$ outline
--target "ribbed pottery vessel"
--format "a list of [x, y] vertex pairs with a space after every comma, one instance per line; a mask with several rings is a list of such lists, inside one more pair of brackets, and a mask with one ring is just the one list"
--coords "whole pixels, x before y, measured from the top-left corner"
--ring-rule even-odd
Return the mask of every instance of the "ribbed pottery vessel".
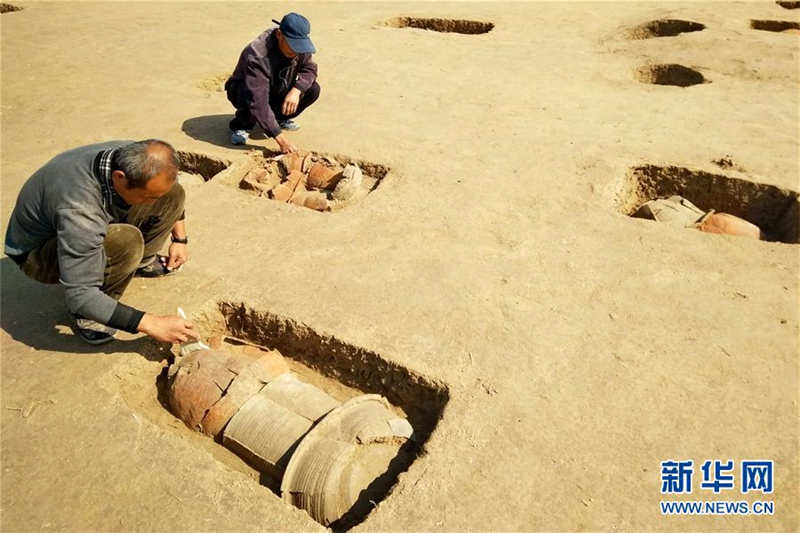
[[302, 440], [289, 461], [281, 485], [282, 499], [306, 511], [316, 520], [326, 526], [340, 519], [355, 506], [368, 506], [371, 493], [368, 489], [380, 491], [386, 480], [380, 479], [388, 472], [391, 462], [398, 454], [402, 445], [412, 437], [413, 430], [407, 420], [392, 413], [387, 401], [379, 395], [362, 395], [348, 401], [324, 417]]
[[238, 411], [229, 422], [223, 434], [223, 444], [259, 470], [279, 479], [283, 472], [296, 445], [310, 429], [315, 422], [340, 405], [337, 401], [316, 387], [300, 381], [292, 374], [286, 373], [271, 381], [257, 394], [251, 397]]

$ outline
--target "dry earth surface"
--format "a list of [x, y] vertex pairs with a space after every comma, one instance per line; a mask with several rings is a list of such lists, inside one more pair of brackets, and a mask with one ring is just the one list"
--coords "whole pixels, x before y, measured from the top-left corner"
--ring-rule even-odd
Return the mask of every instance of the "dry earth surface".
[[[295, 8], [311, 19], [323, 96], [299, 119], [303, 130], [288, 135], [303, 148], [376, 162], [392, 168], [378, 188], [357, 205], [323, 214], [249, 195], [218, 179], [187, 189], [192, 259], [179, 275], [157, 280], [135, 279], [124, 298], [127, 303], [163, 315], [182, 305], [193, 316], [217, 301], [229, 302], [373, 353], [363, 363], [403, 368], [447, 399], [443, 411], [421, 399], [416, 407], [441, 416], [418, 458], [357, 530], [450, 531], [589, 530], [798, 530], [798, 245], [702, 234], [627, 217], [618, 211], [619, 193], [632, 166], [671, 165], [799, 191], [798, 34], [751, 29], [751, 20], [799, 21], [800, 13], [770, 2], [624, 3], [306, 3]], [[47, 530], [319, 530], [324, 528], [256, 482], [258, 475], [222, 447], [182, 426], [157, 400], [156, 379], [165, 363], [148, 340], [127, 335], [101, 348], [88, 347], [72, 335], [60, 288], [35, 284], [2, 258], [2, 530]], [[182, 149], [236, 163], [250, 150], [275, 149], [273, 141], [255, 137], [244, 149], [226, 145], [231, 108], [218, 88], [245, 44], [288, 7], [261, 3], [26, 3], [2, 16], [2, 232], [23, 181], [50, 157], [75, 146], [113, 139], [163, 138]], [[697, 471], [692, 499], [774, 500], [774, 516], [663, 517], [659, 511], [661, 460], [694, 459]], [[699, 492], [699, 463], [715, 459], [774, 459], [773, 495]], [[381, 23], [398, 16], [467, 19], [495, 23], [490, 33], [469, 35], [393, 27]], [[683, 87], [640, 82], [640, 66], [677, 63], [701, 73], [705, 83]], [[706, 29], [668, 37], [629, 39], [633, 29], [659, 18], [700, 22]]]

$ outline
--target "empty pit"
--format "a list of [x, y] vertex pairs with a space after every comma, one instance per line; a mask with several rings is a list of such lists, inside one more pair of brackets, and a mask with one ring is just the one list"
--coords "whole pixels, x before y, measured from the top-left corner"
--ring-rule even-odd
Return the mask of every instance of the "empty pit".
[[795, 244], [800, 243], [800, 195], [794, 191], [717, 174], [676, 166], [643, 165], [630, 168], [624, 179], [616, 199], [617, 211], [631, 217], [642, 204], [654, 199], [676, 195], [682, 196], [704, 211], [712, 210], [736, 216], [758, 226], [764, 234], [764, 240]]
[[642, 83], [683, 87], [687, 87], [708, 82], [699, 71], [679, 64], [658, 64], [656, 65], [647, 65], [639, 67], [635, 70], [634, 75], [635, 79]]
[[3, 14], [11, 12], [21, 11], [23, 8], [21, 7], [6, 3], [0, 3], [0, 14]]
[[439, 32], [467, 34], [467, 35], [486, 34], [494, 28], [494, 23], [488, 22], [460, 19], [434, 18], [425, 18], [401, 16], [392, 18], [386, 21], [384, 25], [394, 28], [412, 28], [428, 30]]
[[800, 8], [800, 2], [796, 1], [777, 1], [776, 4], [785, 9], [796, 9]]
[[[344, 406], [357, 407], [366, 400], [375, 403], [379, 394], [390, 418], [396, 416], [406, 420], [413, 429], [413, 437], [390, 450], [391, 460], [382, 452], [385, 458], [378, 477], [359, 493], [352, 507], [340, 510], [335, 521], [318, 520], [335, 531], [344, 531], [365, 521], [380, 501], [389, 496], [400, 474], [424, 453], [425, 444], [441, 418], [450, 395], [446, 386], [387, 360], [374, 351], [347, 343], [329, 334], [318, 332], [304, 324], [269, 312], [252, 308], [243, 302], [216, 300], [209, 303], [191, 319], [212, 345], [229, 353], [267, 354], [271, 350], [279, 351], [293, 376]], [[291, 458], [282, 458], [278, 468], [263, 468], [263, 464], [249, 460], [252, 467], [260, 472], [260, 483], [271, 490], [286, 503], [302, 508], [312, 498], [306, 494], [286, 491], [287, 478], [294, 476], [295, 480], [303, 480], [308, 473], [298, 475], [298, 458], [306, 458], [318, 453], [325, 459], [325, 439], [313, 440], [310, 436], [340, 422], [341, 409], [334, 409], [317, 421], [290, 451]], [[238, 411], [214, 440], [241, 455], [240, 450], [227, 444], [228, 432], [241, 431], [241, 422], [235, 423]], [[170, 411], [167, 367], [157, 381], [159, 400]], [[362, 460], [364, 447], [356, 446], [356, 461]], [[373, 441], [376, 446], [390, 446], [391, 442]], [[186, 427], [187, 438], [198, 435]], [[249, 410], [240, 420], [252, 417]], [[305, 509], [313, 516], [313, 505]], [[247, 402], [239, 411], [245, 411]]]
[[800, 22], [776, 20], [750, 20], [750, 28], [758, 30], [775, 32], [796, 33], [800, 33]]
[[635, 40], [640, 40], [661, 37], [672, 37], [683, 33], [700, 31], [705, 29], [705, 25], [697, 22], [675, 19], [659, 19], [642, 24], [628, 31], [626, 35], [628, 39]]
[[198, 153], [178, 150], [177, 154], [179, 159], [178, 181], [184, 188], [188, 188], [203, 184], [231, 166], [231, 162], [229, 161]]

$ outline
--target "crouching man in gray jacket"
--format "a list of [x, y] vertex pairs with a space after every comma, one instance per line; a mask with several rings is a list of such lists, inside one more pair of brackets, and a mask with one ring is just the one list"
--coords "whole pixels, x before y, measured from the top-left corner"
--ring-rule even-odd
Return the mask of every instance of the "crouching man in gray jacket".
[[[16, 262], [27, 276], [42, 283], [60, 283], [64, 286], [67, 308], [76, 320], [76, 330], [81, 338], [92, 345], [111, 341], [118, 328], [132, 333], [142, 332], [162, 342], [181, 342], [197, 336], [190, 324], [176, 316], [157, 316], [137, 310], [118, 301], [134, 275], [157, 276], [172, 272], [188, 259], [186, 228], [183, 218], [184, 191], [176, 179], [179, 164], [175, 150], [163, 141], [148, 140], [140, 142], [115, 141], [76, 148], [58, 155], [33, 174], [22, 187], [8, 225], [5, 242], [5, 253]], [[156, 255], [170, 234], [172, 238], [168, 259]]]

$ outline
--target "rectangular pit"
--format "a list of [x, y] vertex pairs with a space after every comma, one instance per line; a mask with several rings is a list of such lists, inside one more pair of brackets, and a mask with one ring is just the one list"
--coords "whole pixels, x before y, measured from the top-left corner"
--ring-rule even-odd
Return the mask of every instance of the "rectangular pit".
[[[259, 152], [250, 152], [247, 157], [235, 163], [196, 152], [179, 151], [180, 166], [178, 176], [179, 182], [185, 187], [198, 185], [214, 179], [219, 183], [236, 187], [250, 195], [307, 208], [321, 212], [331, 212], [359, 203], [377, 188], [391, 169], [384, 165], [339, 154], [328, 154], [317, 152], [301, 152], [299, 158], [296, 153], [266, 157]], [[347, 173], [347, 166], [356, 167], [355, 172]], [[290, 158], [297, 158], [296, 164], [287, 164]]]
[[[338, 521], [330, 524], [331, 530], [344, 531], [366, 520], [374, 505], [387, 496], [401, 474], [423, 453], [425, 444], [441, 418], [450, 393], [445, 385], [420, 375], [398, 364], [386, 360], [376, 352], [347, 343], [331, 335], [318, 332], [306, 325], [270, 312], [254, 309], [241, 302], [221, 300], [213, 300], [191, 319], [205, 337], [224, 336], [226, 349], [234, 350], [244, 344], [280, 351], [287, 360], [290, 370], [303, 381], [320, 389], [340, 402], [345, 402], [363, 394], [379, 394], [388, 400], [392, 412], [407, 419], [414, 431], [414, 440], [406, 443], [375, 486], [371, 485], [362, 505], [357, 504]], [[281, 497], [280, 482], [267, 475], [261, 475], [261, 483]], [[166, 406], [165, 397], [166, 378], [164, 374], [159, 385], [160, 402]]]
[[645, 202], [661, 197], [680, 195], [705, 211], [713, 209], [718, 212], [728, 213], [744, 219], [760, 227], [766, 236], [766, 240], [795, 244], [800, 242], [800, 195], [794, 191], [717, 174], [675, 166], [642, 165], [630, 168], [617, 195], [617, 210], [630, 217]]

